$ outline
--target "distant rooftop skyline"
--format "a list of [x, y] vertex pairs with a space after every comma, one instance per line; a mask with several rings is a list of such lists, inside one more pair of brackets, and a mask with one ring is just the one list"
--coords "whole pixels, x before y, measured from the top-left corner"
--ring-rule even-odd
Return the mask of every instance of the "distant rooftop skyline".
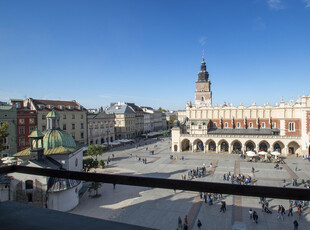
[[0, 101], [8, 101], [12, 98], [21, 98], [30, 97], [39, 99], [62, 100], [75, 100], [87, 108], [107, 107], [112, 102], [124, 101], [155, 108], [161, 107], [165, 109], [174, 110], [184, 109], [188, 100], [194, 101], [195, 83], [198, 78], [203, 50], [205, 54], [207, 69], [210, 75], [213, 105], [222, 105], [226, 102], [237, 106], [241, 103], [249, 107], [255, 102], [259, 105], [279, 103], [282, 95], [285, 102], [289, 102], [292, 96], [295, 101], [304, 93], [309, 96], [310, 62], [310, 0], [257, 0], [241, 1], [221, 0], [217, 1], [207, 0], [188, 1], [182, 0], [165, 1], [121, 0], [109, 1], [53, 0], [39, 1], [3, 0], [0, 4]]

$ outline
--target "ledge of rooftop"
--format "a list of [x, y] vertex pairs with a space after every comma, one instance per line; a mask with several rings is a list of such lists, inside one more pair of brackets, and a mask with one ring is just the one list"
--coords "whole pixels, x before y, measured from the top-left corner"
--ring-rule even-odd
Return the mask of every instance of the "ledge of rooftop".
[[99, 228], [102, 229], [109, 229], [118, 230], [122, 229], [131, 230], [151, 230], [152, 228], [144, 227], [100, 219], [63, 212], [42, 208], [20, 203], [9, 201], [0, 202], [0, 218], [1, 228], [8, 230], [28, 230], [38, 229], [53, 230], [58, 228], [64, 230], [91, 230]]

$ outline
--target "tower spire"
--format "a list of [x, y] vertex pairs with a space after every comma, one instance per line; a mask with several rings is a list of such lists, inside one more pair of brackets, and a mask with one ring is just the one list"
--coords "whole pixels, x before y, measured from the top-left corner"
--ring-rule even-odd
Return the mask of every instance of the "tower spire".
[[204, 50], [203, 48], [203, 57], [202, 55], [203, 63], [205, 61], [204, 58], [205, 60]]

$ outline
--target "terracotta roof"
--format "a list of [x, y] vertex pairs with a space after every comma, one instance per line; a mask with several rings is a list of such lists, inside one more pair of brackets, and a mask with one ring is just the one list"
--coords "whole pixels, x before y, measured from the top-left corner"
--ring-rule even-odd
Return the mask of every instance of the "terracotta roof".
[[[75, 101], [69, 101], [51, 100], [32, 99], [31, 99], [37, 110], [48, 111], [52, 111], [53, 109], [59, 111], [64, 111], [62, 110], [70, 111], [74, 110], [75, 111], [86, 111], [88, 110]], [[44, 105], [44, 108], [40, 108], [40, 105]], [[53, 106], [50, 109], [49, 105]], [[70, 105], [73, 108], [71, 109], [70, 110]]]

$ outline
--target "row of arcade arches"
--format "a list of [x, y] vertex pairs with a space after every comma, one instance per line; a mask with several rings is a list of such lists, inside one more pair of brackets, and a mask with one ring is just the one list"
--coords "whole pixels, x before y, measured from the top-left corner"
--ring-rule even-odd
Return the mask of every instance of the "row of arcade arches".
[[[221, 140], [217, 142], [211, 138], [205, 142], [199, 139], [197, 139], [192, 142], [188, 139], [184, 139], [181, 143], [180, 150], [183, 152], [189, 151], [194, 152], [199, 152], [222, 153], [229, 153], [233, 152], [237, 153], [243, 151], [277, 151], [284, 154], [284, 149], [287, 148], [288, 154], [295, 154], [301, 151], [301, 147], [296, 141], [291, 141], [286, 147], [283, 142], [279, 141], [274, 141], [272, 144], [265, 140], [261, 141], [257, 144], [253, 141], [249, 140], [242, 144], [239, 140], [235, 140], [230, 143], [226, 140]], [[175, 146], [175, 152], [177, 147]]]

